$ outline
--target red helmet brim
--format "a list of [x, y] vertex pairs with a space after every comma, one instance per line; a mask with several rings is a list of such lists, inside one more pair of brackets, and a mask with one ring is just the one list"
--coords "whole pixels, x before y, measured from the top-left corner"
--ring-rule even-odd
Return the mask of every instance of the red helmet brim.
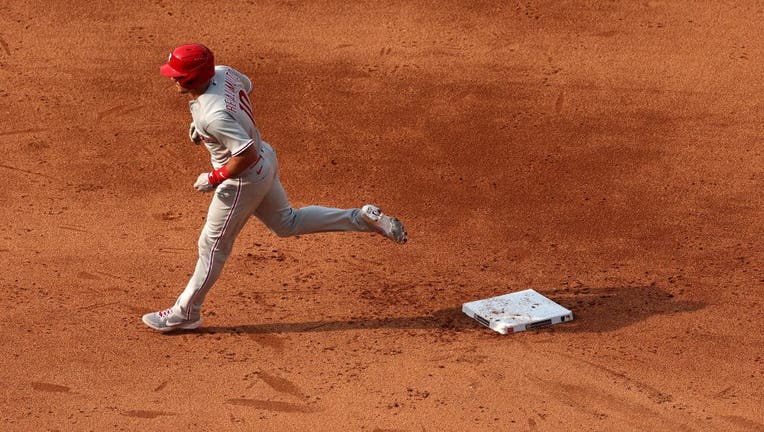
[[171, 78], [178, 78], [184, 76], [185, 74], [173, 68], [168, 64], [165, 64], [160, 67], [160, 73], [165, 76]]

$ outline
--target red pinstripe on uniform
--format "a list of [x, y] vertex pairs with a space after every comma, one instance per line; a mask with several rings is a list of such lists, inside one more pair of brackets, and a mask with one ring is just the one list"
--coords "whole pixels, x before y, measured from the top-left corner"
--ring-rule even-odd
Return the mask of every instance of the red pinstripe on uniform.
[[242, 183], [240, 179], [235, 179], [237, 183], [236, 189], [236, 193], [233, 204], [227, 216], [222, 230], [211, 249], [209, 263], [205, 279], [189, 301], [189, 307], [187, 312], [186, 319], [190, 320], [195, 298], [199, 292], [203, 292], [206, 285], [209, 279], [214, 260], [215, 251], [220, 240], [224, 236], [237, 205], [242, 187]]

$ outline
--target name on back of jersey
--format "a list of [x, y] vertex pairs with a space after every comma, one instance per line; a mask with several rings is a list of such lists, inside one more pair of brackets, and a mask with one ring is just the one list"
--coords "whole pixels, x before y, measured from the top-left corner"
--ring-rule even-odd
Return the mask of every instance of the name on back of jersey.
[[228, 68], [225, 75], [225, 86], [224, 97], [226, 109], [235, 113], [238, 109], [237, 104], [237, 100], [236, 85], [238, 82], [238, 77]]

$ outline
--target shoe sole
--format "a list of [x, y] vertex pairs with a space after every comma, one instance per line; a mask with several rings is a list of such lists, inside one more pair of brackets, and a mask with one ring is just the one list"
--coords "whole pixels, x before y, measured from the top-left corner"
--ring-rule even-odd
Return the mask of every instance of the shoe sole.
[[144, 316], [142, 320], [147, 326], [157, 331], [162, 332], [168, 332], [178, 330], [192, 330], [200, 327], [202, 321], [201, 317], [199, 320], [189, 323], [168, 327], [157, 327], [151, 324]]
[[[408, 238], [406, 231], [401, 222], [396, 218], [385, 215], [381, 215], [384, 217], [389, 218], [392, 228], [390, 235], [376, 225], [374, 225], [374, 231], [389, 239], [396, 243], [400, 244], [404, 244], [407, 242]], [[396, 237], [396, 233], [400, 233], [400, 238]]]
[[395, 237], [390, 237], [394, 242], [401, 244], [405, 244], [408, 240], [408, 236], [402, 223], [395, 217], [391, 218], [391, 222], [393, 229], [392, 228], [393, 233], [400, 232], [400, 239]]
[[[377, 207], [376, 208], [377, 213], [362, 211], [362, 217], [370, 224], [371, 224], [374, 230], [385, 237], [399, 244], [405, 244], [408, 240], [408, 236], [402, 223], [397, 218], [386, 215]], [[384, 230], [379, 227], [378, 222], [384, 218], [388, 218], [392, 226], [392, 231], [389, 236]], [[400, 239], [395, 236], [395, 233], [400, 233]]]

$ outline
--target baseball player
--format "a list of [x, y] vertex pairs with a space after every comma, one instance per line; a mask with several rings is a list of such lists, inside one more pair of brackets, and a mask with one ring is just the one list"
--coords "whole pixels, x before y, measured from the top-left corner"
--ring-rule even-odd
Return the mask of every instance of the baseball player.
[[368, 204], [359, 209], [341, 209], [312, 206], [296, 209], [292, 208], [279, 179], [277, 158], [274, 149], [262, 139], [255, 122], [252, 105], [249, 95], [253, 88], [252, 81], [232, 67], [215, 65], [213, 54], [208, 48], [200, 44], [185, 44], [174, 49], [159, 72], [174, 81], [178, 92], [190, 97], [189, 106], [192, 118], [188, 136], [195, 144], [203, 144], [211, 155], [212, 170], [199, 175], [193, 186], [198, 192], [212, 192], [212, 198], [205, 223], [198, 242], [198, 258], [195, 271], [173, 307], [144, 315], [143, 322], [151, 328], [162, 332], [180, 329], [196, 329], [202, 324], [201, 311], [205, 297], [219, 276], [236, 237], [250, 217], [254, 215], [278, 236], [283, 237], [330, 231], [375, 231], [400, 244], [407, 242], [407, 233], [399, 220], [382, 213], [378, 207]]

